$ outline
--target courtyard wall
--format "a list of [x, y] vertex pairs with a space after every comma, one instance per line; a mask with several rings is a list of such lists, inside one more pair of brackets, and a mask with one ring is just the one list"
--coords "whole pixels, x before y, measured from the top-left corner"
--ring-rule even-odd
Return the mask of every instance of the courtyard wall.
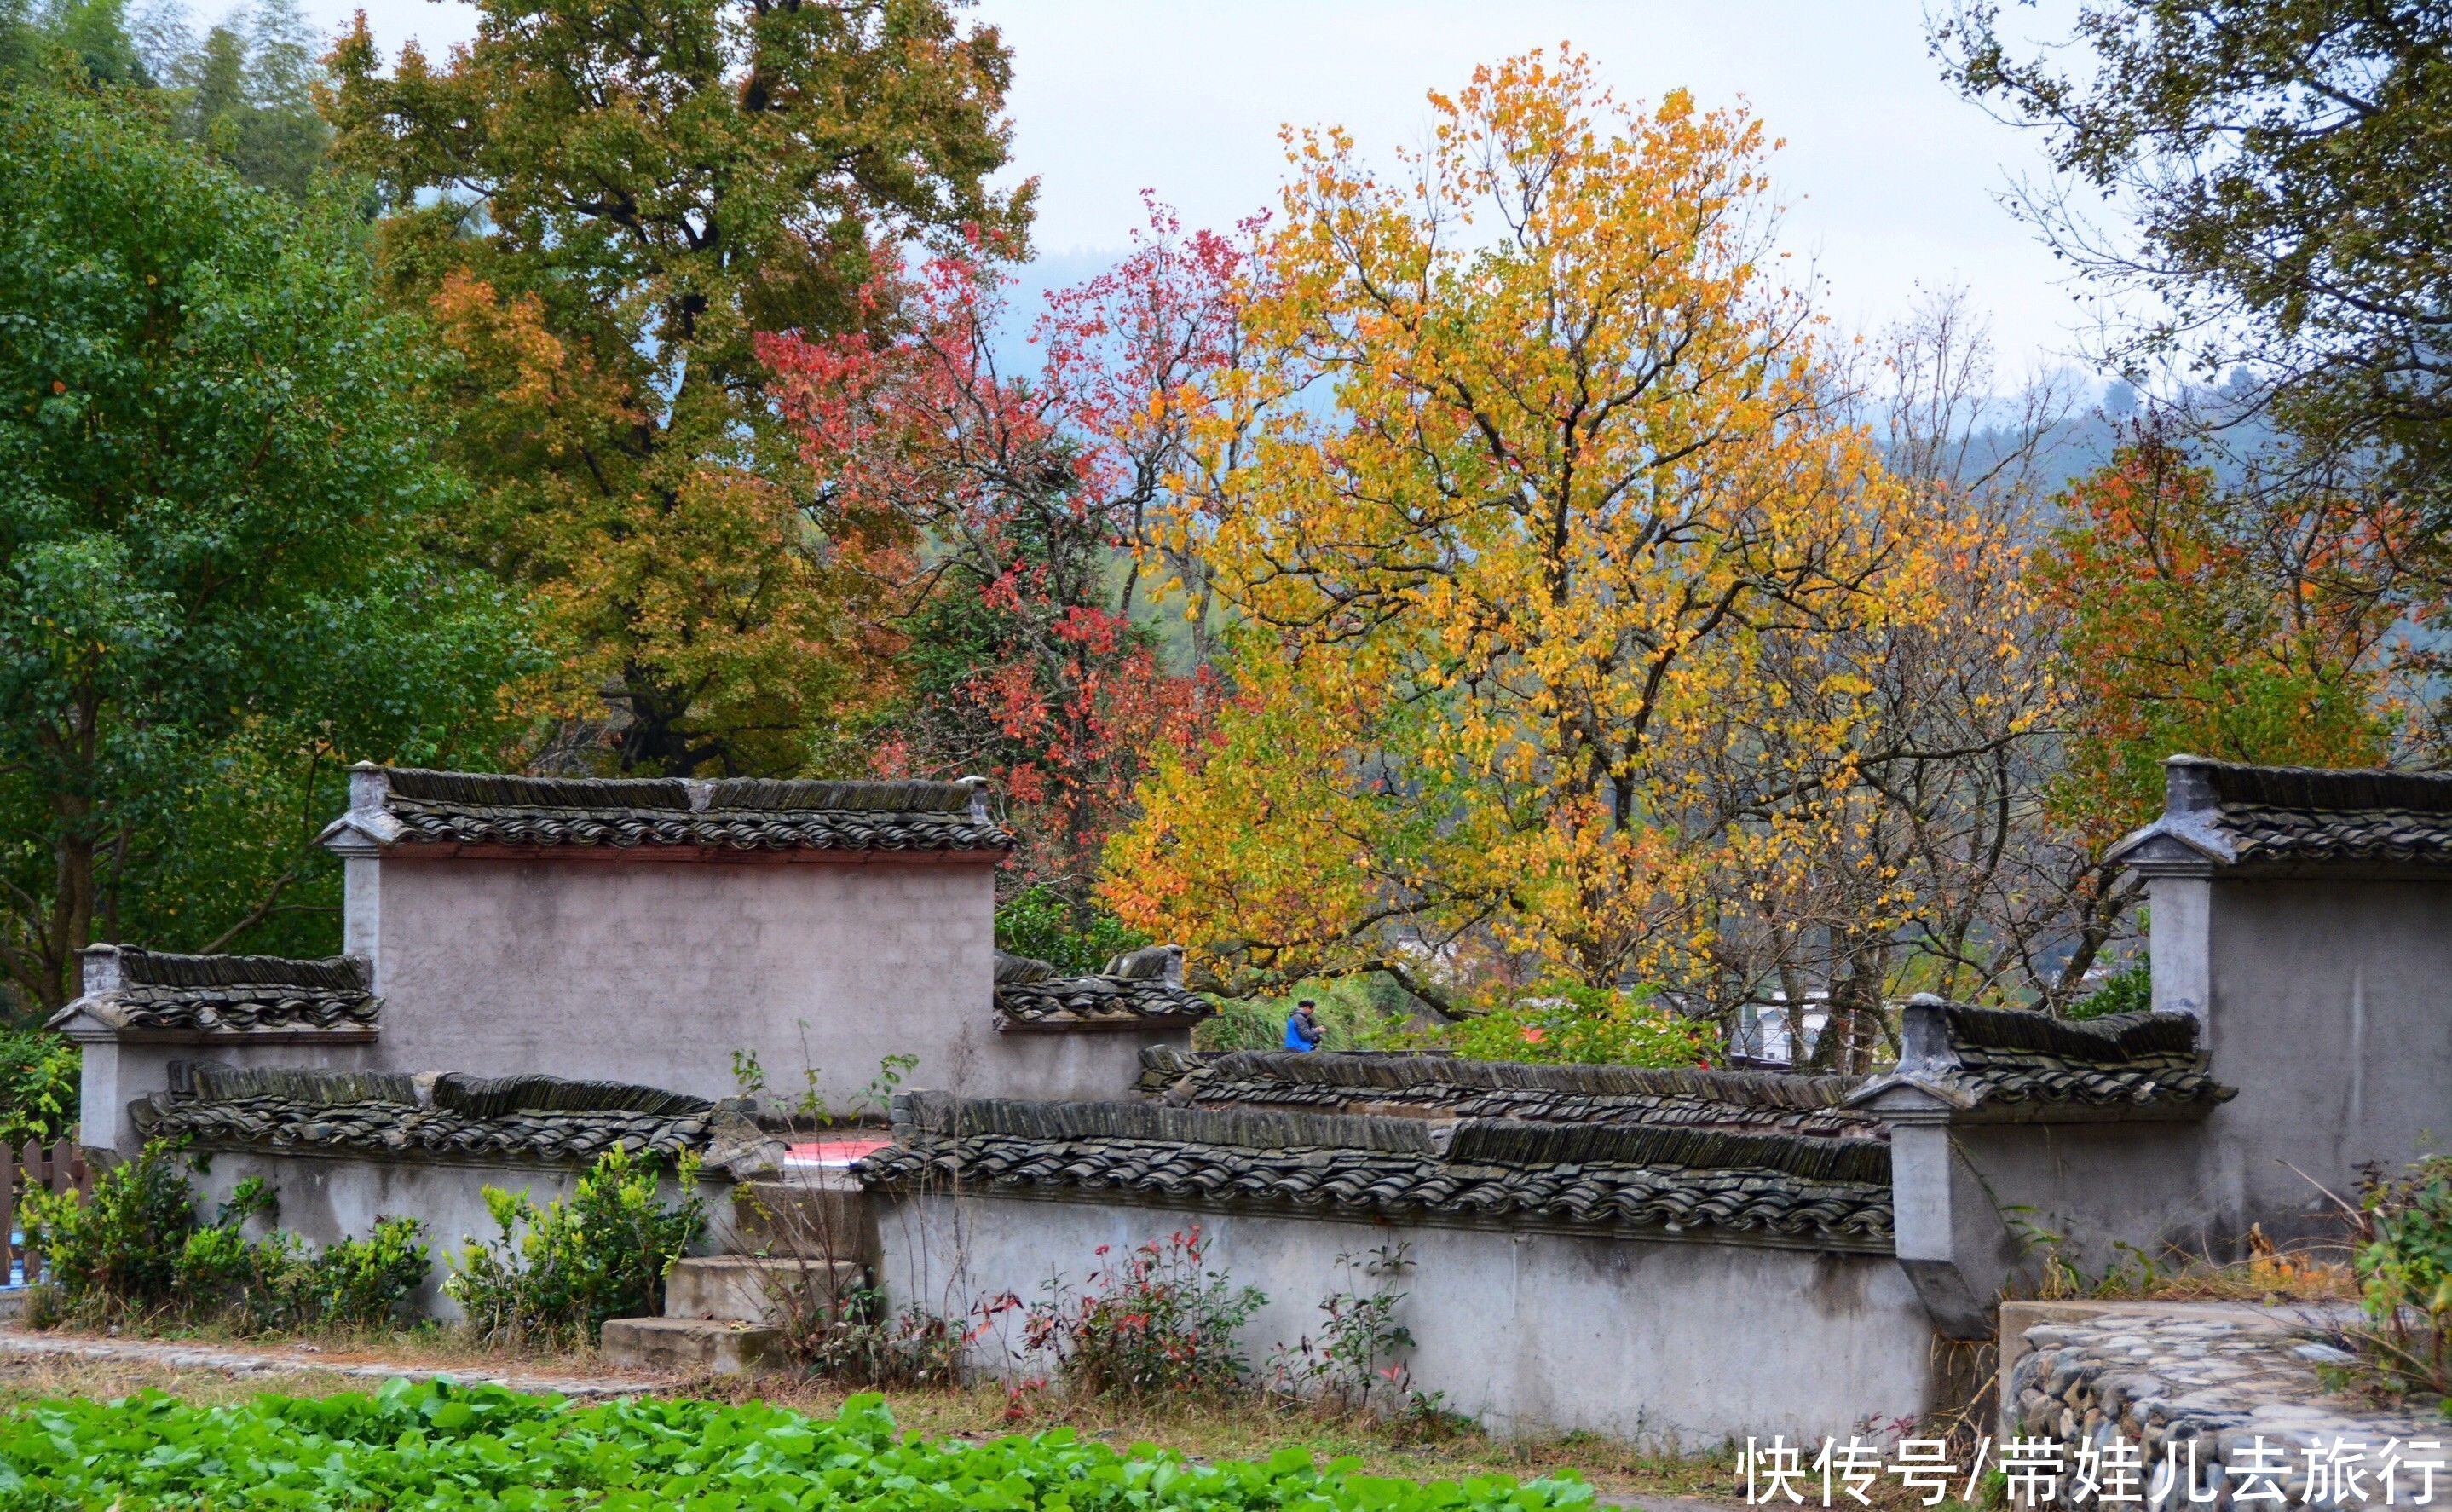
[[[1010, 1292], [1026, 1303], [1083, 1283], [1091, 1270], [1151, 1240], [1196, 1227], [1208, 1244], [1207, 1264], [1268, 1295], [1238, 1341], [1255, 1365], [1321, 1334], [1321, 1302], [1335, 1292], [1402, 1292], [1395, 1318], [1416, 1340], [1405, 1356], [1416, 1387], [1501, 1436], [1583, 1429], [1655, 1447], [1705, 1450], [1753, 1433], [1842, 1434], [1865, 1420], [1913, 1417], [1935, 1405], [1932, 1331], [1912, 1285], [1888, 1255], [1500, 1227], [1468, 1227], [1105, 1202], [872, 1192], [884, 1258], [878, 1280], [892, 1304], [959, 1317], [983, 1299]], [[1005, 1381], [1047, 1374], [1050, 1363], [1024, 1350], [1012, 1314], [969, 1347], [972, 1367]], [[1365, 1276], [1358, 1263], [1402, 1251], [1407, 1266], [1380, 1280]]]

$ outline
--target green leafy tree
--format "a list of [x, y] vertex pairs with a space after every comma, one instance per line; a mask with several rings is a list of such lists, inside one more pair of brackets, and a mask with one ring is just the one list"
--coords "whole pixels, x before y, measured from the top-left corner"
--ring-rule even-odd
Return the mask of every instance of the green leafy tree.
[[1097, 972], [1109, 960], [1152, 944], [1151, 938], [1095, 906], [1085, 907], [1057, 888], [1041, 885], [1024, 887], [999, 905], [995, 917], [997, 946], [1014, 954], [1048, 962], [1060, 974], [1085, 974]]
[[341, 766], [356, 757], [482, 758], [497, 737], [494, 690], [524, 666], [519, 616], [490, 581], [440, 569], [417, 549], [416, 523], [455, 510], [463, 487], [429, 453], [440, 421], [416, 402], [423, 346], [414, 327], [380, 309], [360, 228], [343, 205], [293, 206], [255, 190], [141, 118], [96, 101], [25, 90], [0, 109], [0, 972], [34, 1007], [54, 1007], [73, 991], [76, 951], [94, 939], [140, 939], [166, 948], [332, 948], [337, 883], [311, 837], [337, 804]]
[[[2452, 9], [2438, 0], [2091, 0], [2078, 9], [2070, 44], [2019, 54], [1992, 0], [1964, 0], [1937, 25], [1934, 47], [1962, 90], [2045, 132], [2059, 178], [2025, 192], [2022, 205], [2066, 258], [2148, 301], [2121, 353], [2141, 365], [2168, 356], [2193, 360], [2206, 378], [2245, 364], [2256, 400], [2326, 468], [2381, 450], [2390, 455], [2399, 489], [2445, 509], [2452, 458]], [[2071, 186], [2100, 193], [2135, 219], [2134, 234], [2108, 234], [2090, 222]]]
[[314, 90], [321, 74], [313, 33], [292, 0], [261, 0], [208, 30], [201, 43], [188, 48], [183, 36], [173, 41], [178, 52], [162, 70], [174, 98], [168, 114], [179, 135], [202, 144], [251, 184], [303, 198], [326, 163], [331, 132], [317, 109]]
[[1710, 1066], [1719, 1050], [1720, 1034], [1710, 1022], [1680, 1017], [1652, 1003], [1649, 990], [1597, 988], [1569, 981], [1544, 984], [1485, 1013], [1440, 1027], [1434, 1039], [1468, 1058], [1561, 1064], [1609, 1064], [1653, 1067]]
[[316, 106], [315, 87], [321, 76], [312, 30], [292, 0], [259, 0], [233, 11], [196, 42], [176, 4], [155, 4], [131, 20], [124, 0], [0, 0], [0, 80], [20, 88], [116, 90], [122, 100], [167, 124], [176, 136], [200, 144], [248, 183], [302, 199], [326, 165], [330, 133]]
[[2266, 764], [2343, 766], [2382, 766], [2392, 754], [2397, 716], [2385, 669], [2409, 607], [2392, 586], [2397, 529], [2370, 516], [2316, 510], [2279, 522], [2221, 488], [2212, 470], [2150, 434], [2072, 484], [2060, 500], [2065, 521], [2033, 564], [2037, 587], [2059, 627], [2064, 675], [2071, 693], [2064, 769], [2051, 793], [2052, 815], [2104, 846], [2162, 810], [2165, 757], [2176, 752]]
[[0, 83], [16, 89], [68, 84], [148, 88], [158, 82], [148, 68], [129, 19], [126, 0], [0, 0]]
[[386, 268], [399, 297], [434, 311], [454, 356], [453, 398], [484, 413], [460, 452], [483, 491], [450, 535], [457, 549], [532, 592], [555, 639], [556, 671], [521, 688], [522, 707], [630, 770], [786, 773], [827, 763], [847, 716], [878, 702], [883, 674], [869, 629], [875, 586], [834, 547], [860, 527], [830, 511], [772, 402], [752, 336], [762, 329], [833, 333], [894, 316], [861, 297], [908, 239], [1017, 247], [1031, 195], [988, 187], [1007, 158], [1009, 58], [995, 30], [959, 26], [946, 0], [866, 0], [822, 5], [664, 0], [614, 9], [570, 0], [483, 0], [476, 40], [439, 68], [412, 45], [386, 77], [364, 25], [336, 50], [338, 158], [377, 176], [393, 209], [384, 228]]
[[74, 1126], [79, 1113], [81, 1058], [77, 1047], [64, 1037], [46, 1030], [30, 1029], [0, 1029], [0, 1149], [14, 1150], [29, 1143], [49, 1144]]

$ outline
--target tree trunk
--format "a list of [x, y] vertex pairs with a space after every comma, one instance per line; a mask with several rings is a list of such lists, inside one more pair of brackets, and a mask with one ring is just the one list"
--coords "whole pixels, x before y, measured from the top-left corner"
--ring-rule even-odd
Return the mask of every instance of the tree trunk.
[[47, 1017], [75, 996], [80, 985], [80, 952], [91, 942], [94, 897], [94, 846], [84, 826], [89, 815], [89, 803], [82, 797], [56, 794], [53, 806], [62, 823], [54, 844], [54, 879], [49, 935], [42, 954], [40, 978], [34, 985], [38, 1001]]
[[2086, 975], [2142, 890], [2142, 884], [2125, 880], [2111, 883], [2086, 901], [2071, 953], [2046, 992], [2045, 1010], [2055, 1015], [2061, 1014], [2076, 997]]
[[624, 668], [620, 696], [627, 706], [628, 720], [616, 735], [616, 749], [621, 772], [680, 778], [692, 777], [710, 756], [721, 752], [721, 744], [694, 738], [683, 726], [690, 714], [690, 699], [685, 691], [661, 684], [646, 667], [634, 664]]

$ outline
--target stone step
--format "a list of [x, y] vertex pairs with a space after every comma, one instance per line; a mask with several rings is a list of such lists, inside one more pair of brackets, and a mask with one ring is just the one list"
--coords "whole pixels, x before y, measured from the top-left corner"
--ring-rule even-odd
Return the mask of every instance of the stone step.
[[603, 1324], [599, 1351], [605, 1363], [616, 1367], [685, 1375], [743, 1375], [760, 1369], [781, 1355], [780, 1330], [737, 1322], [668, 1317], [610, 1320]]
[[666, 1276], [664, 1314], [668, 1319], [722, 1321], [764, 1326], [781, 1323], [800, 1307], [830, 1308], [862, 1282], [863, 1268], [852, 1261], [728, 1255], [678, 1261]]
[[733, 1250], [747, 1254], [871, 1262], [874, 1254], [874, 1222], [861, 1188], [843, 1172], [828, 1171], [812, 1177], [744, 1183], [733, 1189]]

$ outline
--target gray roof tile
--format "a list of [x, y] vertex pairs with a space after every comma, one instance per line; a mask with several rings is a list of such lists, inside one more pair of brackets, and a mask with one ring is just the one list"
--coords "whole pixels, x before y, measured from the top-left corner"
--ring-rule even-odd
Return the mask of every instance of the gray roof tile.
[[351, 956], [306, 960], [249, 955], [183, 955], [122, 946], [104, 954], [115, 957], [117, 984], [76, 1000], [53, 1018], [53, 1026], [65, 1026], [82, 1014], [126, 1034], [235, 1038], [276, 1033], [295, 1035], [322, 1032], [361, 1037], [376, 1030], [382, 1004], [370, 989], [367, 964]]
[[1896, 1070], [1863, 1086], [1850, 1100], [1862, 1104], [1902, 1085], [1923, 1091], [1962, 1111], [2012, 1117], [2200, 1116], [2237, 1093], [2205, 1074], [2198, 1045], [2198, 1022], [2187, 1014], [2141, 1012], [2073, 1022], [2027, 1010], [1972, 1006], [1919, 998], [1905, 1006], [1902, 1021], [1903, 1056]]
[[1054, 1031], [1110, 1028], [1188, 1026], [1215, 1014], [1215, 1005], [1180, 985], [1180, 950], [1161, 945], [1113, 958], [1099, 974], [1058, 976], [1049, 963], [997, 950], [994, 992], [995, 1025], [999, 1030]]
[[452, 1074], [431, 1079], [421, 1096], [420, 1079], [395, 1073], [342, 1073], [281, 1067], [241, 1069], [209, 1064], [173, 1063], [171, 1089], [133, 1104], [131, 1114], [146, 1139], [184, 1139], [207, 1146], [311, 1149], [502, 1161], [586, 1163], [615, 1146], [670, 1161], [686, 1152], [700, 1154], [708, 1168], [742, 1177], [779, 1165], [782, 1147], [758, 1131], [744, 1101], [713, 1101], [652, 1088], [540, 1077], [484, 1079]]
[[856, 1167], [864, 1184], [887, 1190], [965, 1185], [978, 1190], [1099, 1195], [1261, 1208], [1331, 1209], [1380, 1217], [1546, 1224], [1595, 1230], [1751, 1234], [1777, 1242], [1886, 1254], [1892, 1240], [1888, 1145], [1880, 1142], [1710, 1130], [1181, 1109], [1143, 1104], [1038, 1104], [925, 1097], [912, 1099], [894, 1144]]
[[2166, 809], [2161, 818], [2122, 839], [2107, 859], [2146, 867], [2196, 865], [2216, 867], [2358, 865], [2452, 865], [2452, 774], [2254, 766], [2176, 755], [2166, 762]]
[[1834, 1137], [1880, 1135], [1880, 1121], [1844, 1105], [1863, 1079], [1709, 1069], [1480, 1062], [1440, 1055], [1249, 1051], [1188, 1055], [1159, 1045], [1142, 1051], [1141, 1090], [1197, 1106], [1309, 1108], [1331, 1112], [1416, 1111], [1452, 1117], [1575, 1124], [1613, 1124], [1779, 1131]]
[[1013, 837], [986, 815], [978, 786], [963, 783], [902, 782], [543, 778], [400, 768], [384, 770], [379, 815], [353, 810], [326, 830], [326, 840], [351, 829], [382, 846], [426, 846], [513, 849], [664, 846], [756, 851], [815, 850], [999, 852], [1012, 848]]

